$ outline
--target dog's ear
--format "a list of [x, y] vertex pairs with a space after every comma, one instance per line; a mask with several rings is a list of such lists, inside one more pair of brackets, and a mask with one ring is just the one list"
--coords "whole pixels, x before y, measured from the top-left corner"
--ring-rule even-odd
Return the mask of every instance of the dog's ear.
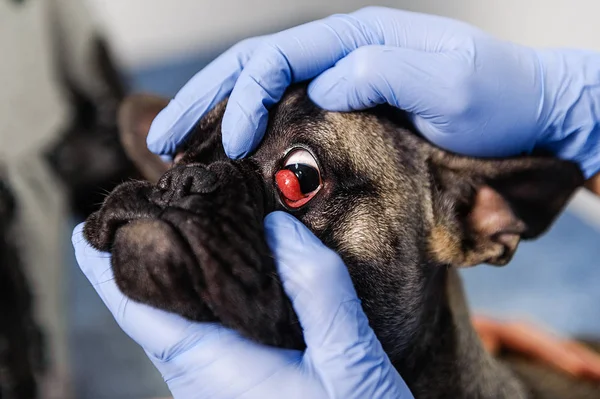
[[[119, 104], [123, 99], [127, 90], [123, 77], [119, 73], [116, 63], [106, 42], [101, 37], [95, 37], [91, 46], [89, 59], [85, 59], [88, 67], [87, 76], [92, 79], [93, 83], [81, 81], [63, 58], [59, 58], [59, 62], [57, 66], [58, 78], [72, 108], [74, 120], [73, 124], [81, 133], [91, 128], [99, 126], [110, 128], [114, 126], [116, 112]], [[64, 49], [59, 48], [61, 57], [66, 57]]]
[[582, 173], [576, 164], [548, 157], [522, 157], [499, 160], [487, 160], [456, 156], [436, 149], [429, 160], [432, 191], [432, 202], [434, 222], [430, 237], [430, 249], [438, 262], [456, 266], [471, 266], [482, 263], [503, 265], [510, 261], [521, 239], [530, 239], [539, 236], [551, 225], [575, 191], [584, 181]]
[[121, 142], [129, 159], [133, 162], [144, 178], [155, 184], [161, 176], [170, 168], [171, 164], [164, 161], [158, 156], [149, 151], [147, 147], [146, 140], [152, 122], [161, 110], [168, 104], [168, 100], [156, 96], [144, 94], [140, 94], [127, 97], [120, 106], [118, 118], [119, 132]]

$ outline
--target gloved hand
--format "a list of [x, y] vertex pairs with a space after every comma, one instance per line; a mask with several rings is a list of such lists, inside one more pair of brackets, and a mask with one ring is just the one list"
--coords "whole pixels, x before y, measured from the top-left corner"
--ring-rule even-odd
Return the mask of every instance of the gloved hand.
[[162, 375], [175, 398], [255, 398], [259, 399], [280, 398], [292, 399], [347, 398], [412, 398], [410, 391], [392, 365], [369, 325], [344, 264], [337, 254], [326, 247], [300, 222], [286, 213], [276, 212], [266, 216], [265, 225], [268, 242], [273, 252], [284, 287], [293, 304], [303, 328], [307, 349], [304, 353], [263, 346], [249, 341], [233, 331], [214, 323], [196, 323], [132, 301], [124, 297], [115, 284], [108, 254], [95, 251], [82, 237], [82, 224], [73, 232], [73, 243], [79, 265], [125, 332], [142, 346]]
[[218, 102], [231, 94], [222, 125], [224, 148], [231, 158], [245, 157], [260, 141], [266, 126], [268, 109], [279, 100], [289, 84], [317, 77], [309, 86], [309, 95], [314, 102], [325, 109], [336, 111], [359, 110], [385, 102], [410, 112], [418, 129], [431, 141], [450, 150], [474, 156], [508, 156], [530, 151], [535, 147], [544, 147], [561, 157], [579, 162], [588, 177], [600, 170], [600, 55], [593, 52], [569, 50], [537, 50], [499, 40], [467, 24], [445, 18], [371, 6], [348, 15], [337, 15], [264, 37], [244, 41], [233, 47], [195, 76], [154, 121], [148, 139], [149, 148], [156, 153], [172, 153], [198, 119]]

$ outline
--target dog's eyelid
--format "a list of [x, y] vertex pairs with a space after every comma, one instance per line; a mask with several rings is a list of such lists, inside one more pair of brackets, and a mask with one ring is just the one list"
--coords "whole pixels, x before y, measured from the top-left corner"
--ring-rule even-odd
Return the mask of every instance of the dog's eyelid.
[[308, 165], [318, 170], [320, 169], [313, 155], [308, 151], [304, 149], [300, 148], [288, 154], [285, 161], [284, 166], [295, 164], [303, 164]]

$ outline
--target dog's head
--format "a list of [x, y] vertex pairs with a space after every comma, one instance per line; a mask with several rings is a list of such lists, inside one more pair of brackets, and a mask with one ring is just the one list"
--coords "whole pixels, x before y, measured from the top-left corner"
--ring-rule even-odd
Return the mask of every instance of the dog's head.
[[[95, 248], [113, 252], [112, 262], [117, 284], [128, 297], [198, 320], [218, 320], [268, 344], [296, 347], [303, 345], [294, 314], [277, 280], [274, 264], [264, 239], [262, 225], [266, 213], [282, 209], [295, 215], [345, 260], [370, 322], [392, 360], [413, 337], [432, 296], [441, 293], [447, 266], [470, 266], [482, 263], [501, 265], [508, 263], [521, 239], [534, 238], [546, 230], [583, 179], [577, 165], [551, 158], [526, 157], [498, 160], [484, 160], [453, 155], [429, 144], [413, 132], [402, 113], [387, 107], [352, 113], [333, 113], [320, 110], [307, 98], [304, 85], [291, 88], [277, 107], [271, 110], [267, 131], [260, 147], [245, 160], [229, 160], [222, 149], [220, 127], [225, 104], [220, 104], [199, 122], [176, 158], [175, 165], [155, 183], [131, 182], [119, 186], [105, 201], [102, 209], [87, 220], [84, 235]], [[130, 114], [138, 125], [150, 126], [138, 117], [152, 118], [156, 112]], [[139, 97], [132, 108], [149, 109]], [[144, 163], [144, 156], [138, 156], [134, 162]]]
[[70, 75], [64, 65], [59, 65], [60, 83], [65, 92], [71, 115], [71, 120], [59, 137], [46, 152], [46, 159], [68, 190], [72, 209], [79, 215], [85, 217], [99, 208], [105, 195], [126, 179], [141, 177], [124, 150], [117, 124], [117, 114], [119, 105], [125, 94], [125, 86], [115, 66], [108, 47], [101, 39], [96, 39], [91, 56], [89, 76], [96, 80], [96, 90], [85, 89]]

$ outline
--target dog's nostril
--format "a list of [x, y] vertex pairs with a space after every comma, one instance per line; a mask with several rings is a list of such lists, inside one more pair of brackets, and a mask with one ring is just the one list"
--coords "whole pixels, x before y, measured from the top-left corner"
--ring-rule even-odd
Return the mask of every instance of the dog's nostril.
[[218, 182], [217, 176], [203, 165], [183, 165], [178, 167], [173, 168], [163, 175], [157, 184], [157, 188], [162, 191], [177, 192], [179, 197], [195, 193], [200, 194], [207, 194], [215, 190]]
[[158, 189], [164, 190], [168, 190], [171, 185], [172, 176], [171, 171], [168, 171], [160, 178], [156, 185]]
[[192, 176], [189, 176], [185, 177], [182, 185], [181, 190], [187, 193], [188, 193], [192, 192], [194, 185], [195, 178]]

